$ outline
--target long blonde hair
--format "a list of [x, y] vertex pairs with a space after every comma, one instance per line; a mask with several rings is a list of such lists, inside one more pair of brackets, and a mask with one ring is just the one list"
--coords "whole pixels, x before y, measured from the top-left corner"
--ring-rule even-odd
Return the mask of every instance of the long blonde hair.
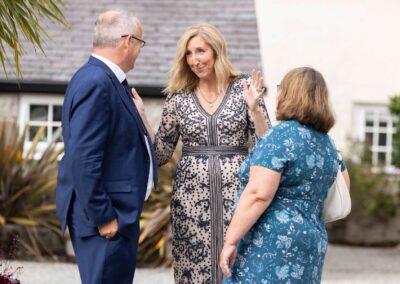
[[321, 73], [309, 67], [300, 67], [292, 70], [286, 74], [281, 83], [281, 88], [278, 96], [276, 118], [279, 120], [296, 120], [303, 124], [308, 125], [322, 132], [326, 133], [333, 127], [335, 120], [329, 101], [329, 95], [326, 83]]
[[223, 93], [226, 84], [239, 75], [239, 72], [234, 69], [227, 56], [227, 44], [221, 32], [217, 28], [210, 24], [206, 23], [200, 23], [192, 26], [182, 35], [177, 44], [175, 59], [174, 63], [169, 72], [169, 82], [167, 86], [164, 90], [165, 93], [170, 93], [172, 94], [181, 91], [189, 92], [194, 90], [199, 82], [199, 78], [192, 72], [186, 60], [186, 50], [188, 42], [194, 37], [198, 35], [210, 45], [213, 50], [215, 59], [214, 69], [216, 76], [218, 91]]

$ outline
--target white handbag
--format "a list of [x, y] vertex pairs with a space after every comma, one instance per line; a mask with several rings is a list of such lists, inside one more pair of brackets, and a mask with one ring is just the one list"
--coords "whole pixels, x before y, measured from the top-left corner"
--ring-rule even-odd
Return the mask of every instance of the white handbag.
[[324, 206], [322, 216], [322, 218], [325, 223], [334, 221], [345, 218], [349, 214], [351, 210], [351, 197], [344, 178], [342, 173], [340, 165], [339, 166], [337, 176], [333, 184], [330, 188], [327, 196], [324, 202]]

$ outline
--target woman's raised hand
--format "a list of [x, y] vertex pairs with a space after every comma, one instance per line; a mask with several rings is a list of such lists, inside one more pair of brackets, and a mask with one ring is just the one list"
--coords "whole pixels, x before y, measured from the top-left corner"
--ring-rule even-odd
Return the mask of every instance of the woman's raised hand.
[[261, 72], [253, 69], [249, 88], [246, 80], [242, 80], [243, 91], [246, 102], [250, 111], [254, 111], [257, 107], [258, 105], [258, 101], [262, 96], [265, 92], [265, 87], [263, 87], [263, 77], [261, 76]]

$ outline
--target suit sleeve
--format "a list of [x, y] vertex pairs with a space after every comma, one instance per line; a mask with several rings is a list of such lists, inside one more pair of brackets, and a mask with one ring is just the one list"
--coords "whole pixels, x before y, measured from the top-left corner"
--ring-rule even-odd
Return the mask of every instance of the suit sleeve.
[[103, 159], [108, 135], [109, 135], [110, 107], [108, 94], [109, 90], [104, 86], [104, 82], [90, 82], [74, 95], [70, 116], [70, 145], [69, 149], [72, 163], [72, 172], [75, 192], [77, 196], [77, 200], [84, 209], [84, 213], [89, 222], [93, 223], [98, 226], [111, 220], [116, 217], [110, 198], [104, 190], [101, 180]]

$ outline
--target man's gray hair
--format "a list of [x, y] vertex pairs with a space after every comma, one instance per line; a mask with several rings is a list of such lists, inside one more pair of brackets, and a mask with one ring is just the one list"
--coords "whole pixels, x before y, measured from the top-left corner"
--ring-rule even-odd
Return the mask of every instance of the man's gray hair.
[[93, 47], [117, 47], [121, 39], [121, 35], [134, 35], [137, 29], [136, 18], [132, 15], [124, 11], [115, 10], [117, 11], [110, 11], [100, 14], [95, 23], [93, 43]]

